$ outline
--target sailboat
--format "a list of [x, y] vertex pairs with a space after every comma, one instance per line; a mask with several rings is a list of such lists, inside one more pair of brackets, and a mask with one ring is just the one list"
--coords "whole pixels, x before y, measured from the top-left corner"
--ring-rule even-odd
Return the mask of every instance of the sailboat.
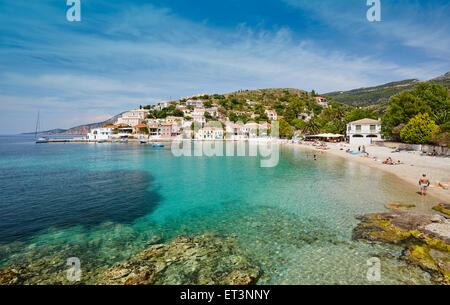
[[48, 143], [48, 139], [44, 137], [40, 137], [38, 138], [37, 136], [39, 132], [40, 126], [40, 111], [38, 111], [37, 121], [36, 125], [35, 136], [35, 143]]

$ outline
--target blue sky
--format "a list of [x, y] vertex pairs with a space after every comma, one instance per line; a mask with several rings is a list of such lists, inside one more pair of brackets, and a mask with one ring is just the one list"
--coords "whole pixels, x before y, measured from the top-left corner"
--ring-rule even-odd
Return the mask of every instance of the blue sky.
[[365, 0], [233, 0], [215, 1], [157, 0], [153, 1], [135, 0], [81, 0], [82, 22], [67, 22], [66, 17], [66, 0], [0, 0], [0, 135], [33, 131], [38, 108], [41, 112], [43, 129], [62, 128], [99, 121], [121, 112], [138, 106], [200, 93], [222, 93], [243, 89], [290, 87], [321, 92], [351, 89], [411, 78], [426, 80], [450, 71], [450, 5], [448, 1], [434, 0], [427, 1], [381, 0], [382, 21], [370, 23], [366, 18], [368, 7]]

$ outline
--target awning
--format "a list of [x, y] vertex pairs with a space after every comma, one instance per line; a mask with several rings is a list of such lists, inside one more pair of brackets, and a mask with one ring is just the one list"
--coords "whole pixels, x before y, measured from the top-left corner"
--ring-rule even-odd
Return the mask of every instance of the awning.
[[311, 137], [315, 138], [313, 137], [322, 138], [335, 138], [344, 137], [344, 135], [338, 134], [327, 133], [325, 134], [311, 135], [305, 136], [307, 137]]

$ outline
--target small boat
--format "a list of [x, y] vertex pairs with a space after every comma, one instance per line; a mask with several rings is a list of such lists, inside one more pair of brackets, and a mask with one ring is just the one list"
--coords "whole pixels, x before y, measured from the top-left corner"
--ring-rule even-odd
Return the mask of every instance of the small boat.
[[147, 144], [147, 141], [145, 140], [140, 140], [140, 144]]
[[35, 143], [39, 144], [40, 143], [48, 143], [48, 139], [44, 137], [40, 137], [36, 139], [35, 142]]
[[103, 140], [98, 140], [97, 143], [101, 143], [99, 144], [106, 142]]
[[153, 145], [152, 146], [152, 147], [157, 148], [162, 148], [165, 146], [161, 144], [155, 144]]

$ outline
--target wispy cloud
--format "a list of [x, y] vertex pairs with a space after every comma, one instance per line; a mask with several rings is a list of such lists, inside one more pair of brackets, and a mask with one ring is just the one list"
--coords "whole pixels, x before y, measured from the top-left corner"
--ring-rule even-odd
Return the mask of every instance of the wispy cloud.
[[450, 28], [450, 3], [446, 1], [430, 1], [424, 2], [403, 0], [395, 1], [381, 1], [382, 22], [369, 23], [366, 18], [367, 5], [366, 1], [356, 0], [337, 1], [331, 0], [312, 1], [302, 0], [282, 0], [288, 5], [311, 13], [311, 17], [321, 21], [335, 28], [353, 34], [358, 34], [367, 39], [372, 36], [371, 42], [378, 40], [379, 45], [386, 45], [394, 42], [407, 47], [418, 48], [428, 55], [448, 62], [450, 57], [450, 36], [448, 32]]

